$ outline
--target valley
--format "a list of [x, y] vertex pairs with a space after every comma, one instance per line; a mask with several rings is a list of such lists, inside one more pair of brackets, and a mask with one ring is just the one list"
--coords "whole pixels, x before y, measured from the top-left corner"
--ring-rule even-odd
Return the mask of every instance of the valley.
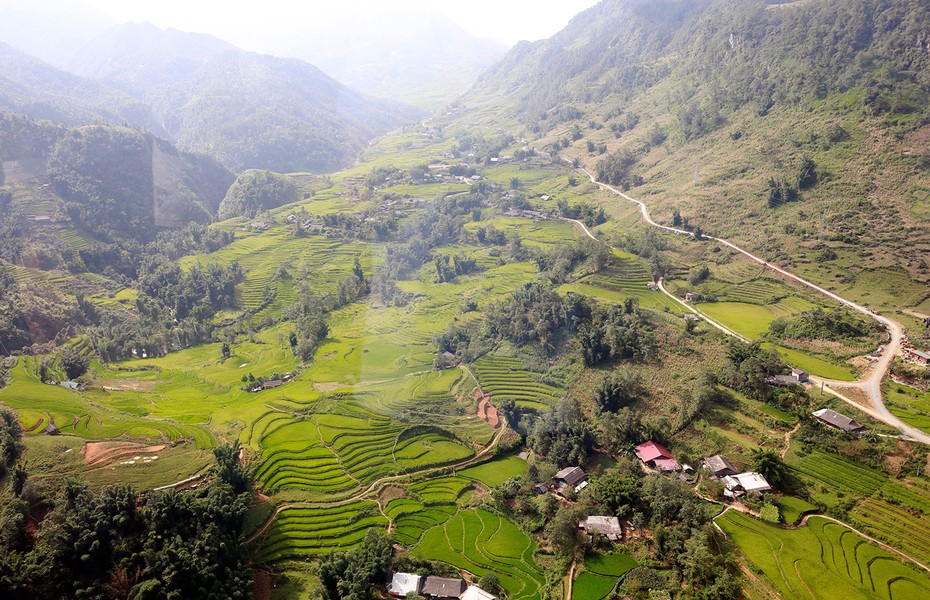
[[[127, 23], [88, 43], [70, 74], [5, 46], [0, 47], [0, 505], [0, 594], [4, 597], [344, 599], [439, 596], [432, 586], [456, 588], [452, 596], [535, 600], [846, 598], [916, 600], [930, 594], [930, 349], [928, 231], [921, 219], [927, 164], [927, 9], [916, 2], [752, 2], [603, 0], [549, 39], [519, 43], [446, 107], [431, 114], [350, 91], [308, 63], [241, 51], [216, 38]], [[808, 42], [813, 31], [828, 32], [829, 57]], [[370, 82], [404, 96], [398, 81]], [[136, 37], [159, 50], [148, 60]], [[433, 108], [429, 93], [406, 90]], [[763, 68], [758, 51], [775, 57]]]

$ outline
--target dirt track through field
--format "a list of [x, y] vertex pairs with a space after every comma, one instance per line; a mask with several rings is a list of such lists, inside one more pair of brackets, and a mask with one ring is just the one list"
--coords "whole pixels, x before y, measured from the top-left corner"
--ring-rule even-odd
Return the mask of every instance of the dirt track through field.
[[[706, 235], [705, 239], [712, 240], [730, 248], [769, 269], [785, 277], [805, 286], [877, 321], [885, 327], [889, 334], [890, 339], [884, 346], [881, 357], [877, 360], [868, 375], [856, 382], [845, 382], [810, 376], [811, 383], [823, 386], [825, 391], [879, 420], [899, 430], [904, 438], [930, 445], [930, 435], [904, 422], [890, 412], [885, 405], [881, 392], [881, 382], [889, 370], [893, 359], [901, 347], [903, 332], [901, 325], [895, 321], [847, 299], [766, 260], [722, 238]], [[583, 168], [577, 168], [597, 186], [639, 206], [641, 214], [646, 223], [666, 232], [693, 237], [693, 232], [660, 224], [653, 220], [646, 204], [609, 185], [597, 181], [593, 174]], [[840, 392], [837, 388], [857, 389], [868, 395], [871, 406], [865, 407]], [[598, 240], [583, 222], [573, 220], [590, 239]], [[726, 331], [728, 329], [689, 306], [691, 311], [699, 315], [713, 325]], [[730, 329], [729, 334], [745, 340], [746, 339]]]

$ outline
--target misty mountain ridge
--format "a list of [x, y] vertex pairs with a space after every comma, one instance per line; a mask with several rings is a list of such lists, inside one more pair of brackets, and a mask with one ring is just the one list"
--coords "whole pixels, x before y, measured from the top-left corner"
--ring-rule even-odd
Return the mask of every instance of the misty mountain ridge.
[[127, 24], [113, 27], [87, 43], [71, 58], [69, 68], [88, 77], [67, 73], [6, 46], [0, 50], [0, 107], [36, 118], [54, 120], [73, 125], [103, 121], [140, 127], [170, 139], [185, 151], [215, 156], [230, 169], [264, 168], [280, 171], [332, 171], [351, 165], [370, 139], [416, 117], [417, 112], [397, 104], [368, 97], [340, 84], [315, 67], [301, 61], [245, 52], [212, 36], [160, 29], [150, 24]]
[[482, 71], [503, 56], [507, 48], [499, 43], [469, 34], [443, 13], [433, 10], [409, 10], [378, 14], [360, 15], [349, 20], [309, 22], [299, 35], [286, 37], [275, 45], [275, 54], [299, 58], [315, 65], [344, 84], [373, 95], [421, 105], [447, 102], [466, 90]]

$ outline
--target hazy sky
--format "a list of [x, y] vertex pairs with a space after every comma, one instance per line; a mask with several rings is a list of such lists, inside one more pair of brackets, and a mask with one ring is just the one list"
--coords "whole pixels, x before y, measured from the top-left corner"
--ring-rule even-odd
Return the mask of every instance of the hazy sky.
[[127, 0], [81, 0], [86, 4], [111, 15], [122, 21], [147, 21], [164, 28], [171, 27], [186, 31], [209, 33], [249, 49], [260, 50], [272, 43], [273, 37], [296, 31], [305, 20], [341, 19], [362, 12], [379, 12], [407, 7], [429, 7], [442, 11], [470, 33], [511, 44], [523, 39], [535, 40], [548, 37], [562, 28], [576, 14], [599, 0], [465, 0], [457, 2], [430, 0]]

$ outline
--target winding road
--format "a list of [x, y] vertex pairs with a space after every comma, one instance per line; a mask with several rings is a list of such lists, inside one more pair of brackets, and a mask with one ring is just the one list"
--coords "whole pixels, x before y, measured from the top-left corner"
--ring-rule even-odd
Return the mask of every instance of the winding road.
[[[904, 438], [930, 445], [930, 435], [903, 422], [888, 410], [882, 398], [881, 383], [902, 343], [903, 331], [899, 323], [887, 317], [874, 313], [866, 307], [849, 300], [766, 260], [722, 238], [704, 235], [705, 238], [726, 246], [775, 272], [834, 300], [879, 322], [888, 331], [890, 339], [885, 345], [881, 357], [875, 362], [865, 378], [855, 382], [845, 382], [810, 376], [811, 382], [823, 386], [824, 391], [830, 393], [871, 416], [899, 430]], [[660, 224], [653, 220], [645, 203], [609, 185], [597, 181], [593, 174], [583, 167], [578, 167], [580, 171], [599, 187], [638, 205], [644, 221], [656, 228], [679, 235], [693, 236], [693, 232]], [[661, 291], [703, 318], [712, 325], [730, 335], [748, 341], [745, 337], [709, 318], [674, 296], [664, 288], [664, 282], [660, 280], [659, 285]], [[866, 407], [842, 394], [834, 388], [857, 388], [868, 396], [871, 406]], [[583, 222], [572, 219], [567, 219], [576, 223], [588, 237], [597, 241], [601, 241], [593, 235]]]

